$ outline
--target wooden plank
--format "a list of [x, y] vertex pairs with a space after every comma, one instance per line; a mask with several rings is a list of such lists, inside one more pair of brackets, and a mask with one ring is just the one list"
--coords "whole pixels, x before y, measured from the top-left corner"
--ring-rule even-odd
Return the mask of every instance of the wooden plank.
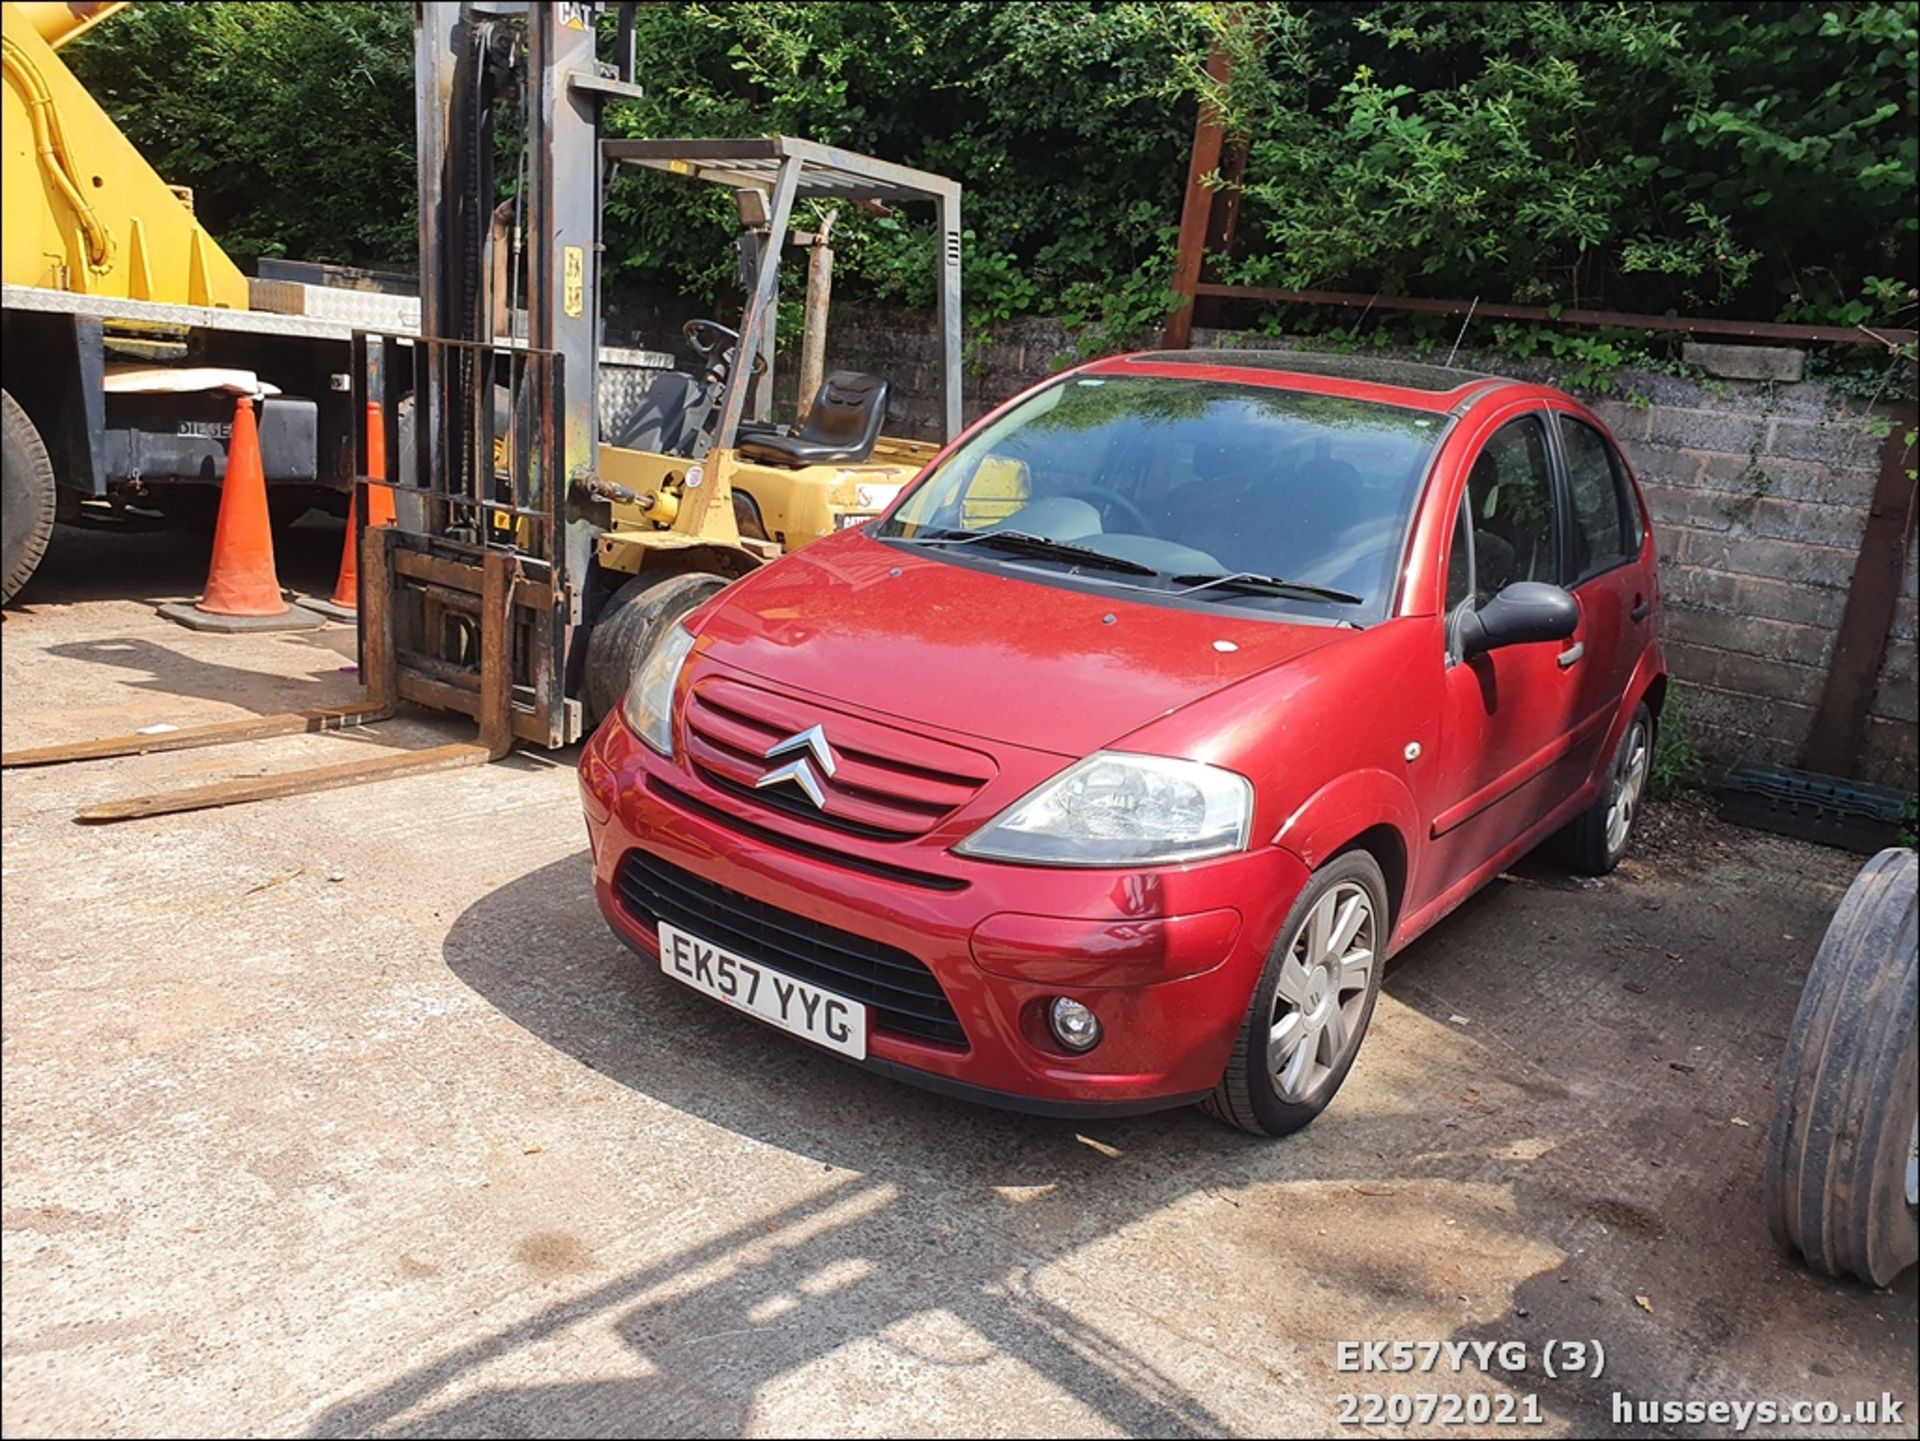
[[1191, 293], [1203, 297], [1332, 306], [1423, 314], [1456, 315], [1473, 314], [1476, 318], [1511, 319], [1593, 327], [1641, 329], [1807, 343], [1910, 345], [1920, 338], [1920, 333], [1910, 329], [1842, 327], [1651, 315], [1578, 309], [1560, 309], [1471, 300], [1389, 297], [1343, 292], [1286, 290], [1266, 287], [1204, 283], [1196, 281]]
[[391, 716], [391, 708], [365, 703], [353, 706], [320, 708], [305, 711], [250, 717], [150, 734], [126, 734], [0, 754], [0, 768], [12, 769], [211, 746], [253, 739], [332, 730], [374, 722]]
[[1901, 406], [1881, 447], [1879, 473], [1825, 685], [1802, 756], [1802, 767], [1821, 774], [1848, 777], [1855, 775], [1898, 596], [1916, 489], [1907, 474], [1907, 435], [1916, 425], [1915, 409]]
[[485, 747], [471, 743], [455, 743], [418, 751], [397, 753], [269, 776], [248, 778], [135, 797], [91, 807], [77, 813], [75, 820], [90, 825], [212, 808], [336, 789], [380, 780], [484, 764], [491, 758]]
[[[1203, 100], [1196, 123], [1171, 289], [1180, 297], [1163, 330], [1163, 346], [1183, 350], [1190, 342], [1195, 297], [1198, 292], [1204, 258], [1206, 236], [1213, 213], [1213, 197], [1203, 179], [1218, 168], [1225, 134], [1221, 115]], [[1209, 56], [1205, 73], [1217, 85], [1225, 85], [1231, 71], [1225, 50], [1216, 43]]]

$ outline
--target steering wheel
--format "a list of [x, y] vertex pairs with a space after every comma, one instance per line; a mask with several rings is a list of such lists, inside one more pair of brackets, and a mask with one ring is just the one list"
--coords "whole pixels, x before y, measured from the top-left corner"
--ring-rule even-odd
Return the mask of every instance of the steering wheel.
[[1136, 503], [1115, 489], [1105, 486], [1089, 486], [1063, 492], [1064, 496], [1084, 500], [1101, 511], [1104, 523], [1110, 506], [1125, 513], [1123, 518], [1134, 526], [1135, 533], [1152, 536], [1156, 529]]
[[[682, 336], [707, 364], [717, 380], [730, 372], [741, 337], [737, 331], [709, 319], [693, 319], [682, 325]], [[756, 352], [750, 373], [757, 377], [766, 371], [765, 355]]]

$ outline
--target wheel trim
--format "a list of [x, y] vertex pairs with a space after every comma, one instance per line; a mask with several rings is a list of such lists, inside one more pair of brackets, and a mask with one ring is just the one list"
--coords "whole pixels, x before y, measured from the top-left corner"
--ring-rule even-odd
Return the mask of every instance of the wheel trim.
[[1281, 964], [1267, 1044], [1267, 1065], [1280, 1099], [1292, 1104], [1305, 1103], [1346, 1060], [1358, 1042], [1376, 954], [1376, 919], [1372, 900], [1365, 888], [1350, 882], [1336, 885], [1317, 900], [1286, 945]]
[[1651, 751], [1647, 729], [1643, 722], [1635, 720], [1617, 755], [1609, 775], [1606, 820], [1606, 838], [1609, 854], [1617, 854], [1624, 848], [1643, 797], [1650, 769]]

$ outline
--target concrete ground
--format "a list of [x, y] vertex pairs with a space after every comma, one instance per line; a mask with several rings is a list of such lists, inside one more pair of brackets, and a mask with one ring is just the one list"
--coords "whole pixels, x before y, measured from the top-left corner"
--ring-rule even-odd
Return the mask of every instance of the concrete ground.
[[[698, 998], [619, 947], [594, 911], [569, 754], [249, 807], [94, 828], [70, 820], [81, 803], [444, 738], [452, 729], [409, 720], [372, 731], [6, 774], [4, 785], [4, 1409], [7, 1434], [1338, 1434], [1343, 1393], [1536, 1396], [1542, 1434], [1724, 1434], [1725, 1427], [1613, 1427], [1610, 1401], [1901, 1399], [1902, 1421], [1855, 1434], [1915, 1436], [1915, 1275], [1885, 1293], [1813, 1277], [1774, 1250], [1759, 1189], [1772, 1076], [1807, 963], [1857, 859], [1667, 810], [1641, 857], [1589, 886], [1528, 862], [1418, 944], [1391, 969], [1364, 1056], [1332, 1110], [1296, 1139], [1262, 1144], [1190, 1111], [1080, 1126], [982, 1111], [869, 1076]], [[4, 619], [4, 744], [11, 747], [353, 699], [351, 630], [237, 638], [194, 635], [154, 618], [151, 601], [197, 590], [205, 550], [190, 538], [62, 531], [45, 571]], [[1512, 1341], [1528, 1345], [1525, 1371], [1375, 1377], [1336, 1370], [1340, 1340]], [[283, 579], [328, 588], [339, 532], [308, 522], [282, 551]], [[1605, 1348], [1600, 1380], [1553, 1380], [1539, 1369], [1542, 1343], [1578, 1339]]]

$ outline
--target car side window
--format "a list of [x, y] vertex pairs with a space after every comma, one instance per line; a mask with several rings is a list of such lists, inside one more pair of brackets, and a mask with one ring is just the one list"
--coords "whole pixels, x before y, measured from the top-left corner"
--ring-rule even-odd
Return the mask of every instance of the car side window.
[[1507, 423], [1485, 443], [1469, 474], [1466, 500], [1472, 530], [1473, 594], [1476, 605], [1481, 605], [1515, 581], [1536, 580], [1558, 583], [1562, 573], [1557, 553], [1554, 497], [1544, 417], [1533, 413]]
[[1459, 644], [1461, 620], [1475, 608], [1472, 518], [1469, 497], [1464, 492], [1457, 512], [1446, 563], [1446, 589], [1443, 615], [1448, 665], [1457, 664], [1460, 658]]
[[1573, 512], [1572, 543], [1574, 551], [1568, 568], [1575, 584], [1621, 564], [1637, 553], [1639, 545], [1637, 508], [1631, 502], [1626, 473], [1610, 445], [1598, 431], [1569, 415], [1559, 417]]
[[1464, 495], [1457, 517], [1447, 561], [1445, 615], [1450, 618], [1473, 594], [1473, 560], [1471, 547], [1470, 514], [1467, 499]]

